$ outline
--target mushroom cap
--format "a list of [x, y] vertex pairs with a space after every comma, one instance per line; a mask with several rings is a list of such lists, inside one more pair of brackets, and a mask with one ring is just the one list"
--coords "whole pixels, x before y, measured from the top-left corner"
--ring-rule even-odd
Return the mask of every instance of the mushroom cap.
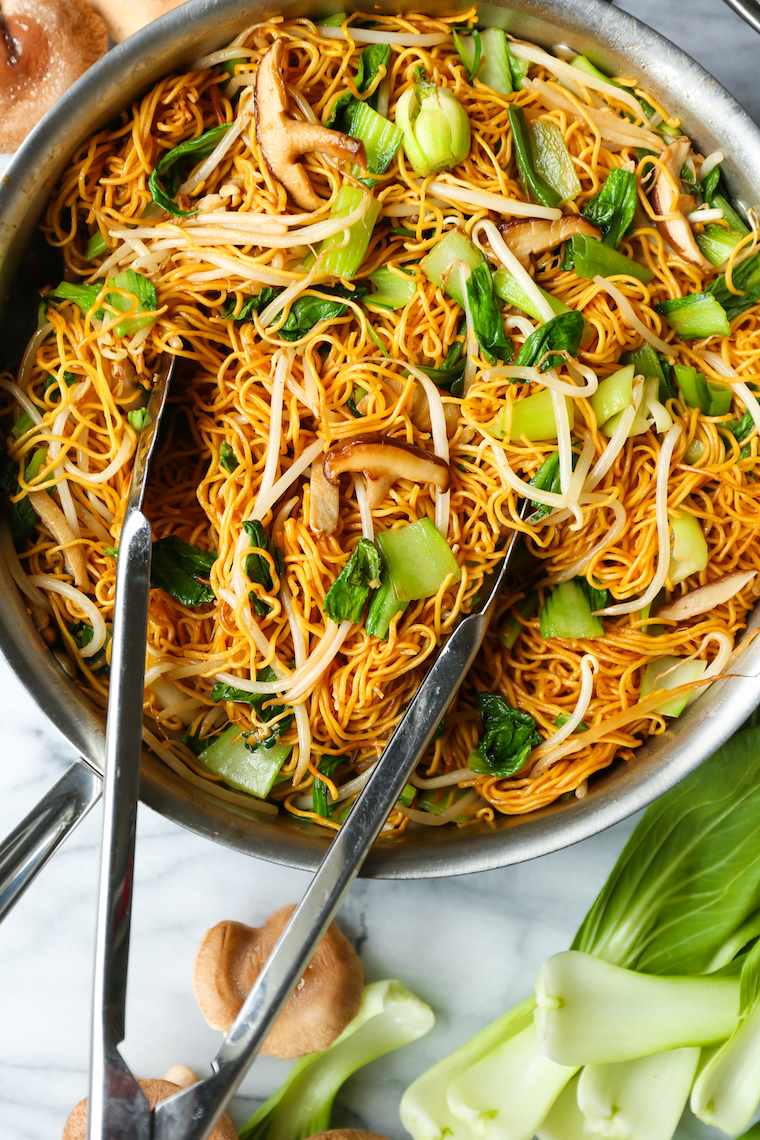
[[[62, 1140], [86, 1140], [87, 1128], [87, 1097], [78, 1103], [70, 1114], [64, 1126]], [[137, 1080], [140, 1087], [148, 1100], [150, 1107], [154, 1108], [159, 1102], [165, 1100], [180, 1090], [180, 1086], [164, 1079]], [[228, 1117], [223, 1115], [208, 1140], [237, 1140], [237, 1135]]]
[[343, 1129], [333, 1129], [316, 1134], [307, 1140], [387, 1140], [387, 1138], [377, 1133], [361, 1130], [349, 1128]]
[[0, 10], [0, 104], [2, 108], [0, 119], [0, 153], [14, 151], [51, 106], [108, 48], [106, 25], [85, 0], [3, 0]]
[[571, 238], [575, 234], [582, 234], [600, 239], [601, 231], [582, 217], [574, 215], [565, 215], [558, 220], [534, 219], [514, 219], [500, 222], [498, 227], [506, 243], [522, 264], [527, 265], [531, 254], [539, 254], [555, 248], [562, 242]]
[[[684, 197], [680, 192], [680, 172], [691, 151], [691, 141], [684, 136], [675, 140], [662, 151], [660, 159], [670, 177], [660, 168], [656, 169], [650, 192], [650, 199], [652, 207], [659, 218], [656, 222], [657, 229], [674, 250], [684, 261], [705, 271], [712, 271], [713, 267], [701, 252], [695, 240], [692, 229], [683, 211]], [[693, 197], [688, 204], [693, 207]]]
[[91, 0], [92, 6], [104, 19], [109, 35], [114, 42], [120, 42], [153, 21], [182, 4], [186, 0], [125, 0]]
[[[359, 1010], [363, 985], [363, 967], [352, 946], [333, 922], [318, 946], [310, 963], [263, 1045], [261, 1054], [290, 1059], [327, 1048], [343, 1031]], [[203, 1016], [212, 1028], [227, 1032], [233, 1023], [247, 995], [295, 908], [293, 904], [276, 910], [259, 929], [232, 921], [223, 921], [207, 931], [201, 942], [193, 968], [193, 987]]]

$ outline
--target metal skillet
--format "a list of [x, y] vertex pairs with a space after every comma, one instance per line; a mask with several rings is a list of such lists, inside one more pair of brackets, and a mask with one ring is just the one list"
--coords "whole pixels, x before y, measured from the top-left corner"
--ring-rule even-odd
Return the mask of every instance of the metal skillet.
[[[419, 878], [468, 873], [520, 862], [561, 848], [601, 831], [652, 801], [698, 765], [736, 730], [760, 698], [760, 642], [758, 638], [742, 656], [741, 673], [719, 681], [661, 735], [649, 740], [630, 761], [617, 762], [595, 776], [585, 799], [560, 802], [523, 816], [499, 816], [491, 825], [474, 825], [463, 832], [441, 828], [418, 829], [392, 839], [379, 838], [363, 867], [362, 875], [386, 878]], [[74, 151], [89, 135], [164, 75], [229, 42], [246, 22], [253, 23], [276, 11], [285, 18], [308, 15], [319, 19], [339, 7], [330, 0], [191, 0], [116, 47], [77, 82], [29, 137], [0, 181], [0, 304], [18, 293], [12, 282], [50, 192]], [[705, 70], [652, 29], [602, 0], [482, 0], [481, 21], [549, 48], [560, 43], [584, 53], [609, 73], [634, 75], [677, 116], [704, 155], [720, 148], [726, 156], [723, 166], [734, 199], [747, 205], [760, 202], [760, 128]], [[0, 650], [22, 684], [84, 762], [77, 770], [78, 788], [64, 795], [60, 784], [43, 820], [28, 819], [18, 844], [33, 867], [39, 850], [51, 850], [101, 779], [104, 751], [103, 719], [76, 683], [64, 673], [35, 630], [4, 560], [0, 557]], [[191, 786], [146, 748], [142, 758], [141, 795], [145, 803], [171, 820], [235, 851], [314, 872], [328, 844], [322, 829], [287, 816], [270, 817], [218, 800], [212, 791]], [[409, 0], [362, 0], [348, 6], [374, 13], [411, 10]], [[421, 0], [413, 8], [438, 15], [451, 12], [453, 6]], [[749, 629], [760, 627], [760, 609], [755, 609]], [[757, 0], [733, 0], [733, 7], [757, 5]], [[13, 316], [7, 304], [7, 324], [12, 332]]]
[[[512, 568], [521, 540], [520, 531], [511, 531], [500, 566], [484, 580], [480, 609], [461, 620], [438, 654], [389, 741], [257, 979], [213, 1063], [210, 1076], [152, 1109], [117, 1050], [124, 1028], [141, 716], [144, 654], [136, 662], [137, 638], [147, 625], [148, 579], [140, 565], [139, 542], [148, 543], [145, 560], [149, 563], [150, 526], [141, 514], [143, 525], [141, 538], [132, 526], [128, 537], [137, 539], [131, 564], [121, 566], [117, 586], [111, 690], [107, 733], [107, 759], [94, 995], [92, 1068], [88, 1140], [206, 1140], [248, 1070], [279, 1013], [296, 986], [451, 701], [479, 651], [500, 592]], [[127, 605], [138, 606], [125, 634]], [[118, 756], [125, 761], [118, 769], [114, 763]]]

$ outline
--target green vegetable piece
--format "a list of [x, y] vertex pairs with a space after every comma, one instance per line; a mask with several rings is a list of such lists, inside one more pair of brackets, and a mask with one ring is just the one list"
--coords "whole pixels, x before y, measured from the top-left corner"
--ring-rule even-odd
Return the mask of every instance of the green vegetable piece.
[[[509, 611], [502, 622], [498, 635], [500, 641], [505, 648], [512, 649], [525, 626], [512, 615]], [[516, 603], [512, 608], [522, 617], [527, 619], [535, 613], [538, 606], [538, 595], [537, 591], [532, 591]]]
[[348, 114], [349, 124], [347, 133], [363, 142], [367, 160], [367, 170], [371, 173], [381, 175], [387, 170], [402, 142], [403, 134], [400, 128], [381, 115], [367, 102], [354, 100], [351, 109]]
[[705, 452], [705, 445], [699, 440], [693, 439], [688, 446], [684, 454], [684, 463], [691, 465], [696, 464]]
[[[707, 668], [707, 662], [700, 660], [687, 661], [673, 656], [665, 656], [647, 664], [642, 681], [641, 697], [645, 698], [658, 689], [670, 690], [700, 679]], [[653, 710], [667, 716], [678, 717], [684, 710], [692, 694], [687, 694], [665, 700]]]
[[454, 28], [452, 35], [455, 47], [464, 65], [469, 83], [471, 84], [478, 73], [481, 64], [482, 54], [482, 40], [480, 32], [474, 29], [469, 35], [461, 34]]
[[733, 294], [727, 287], [724, 273], [713, 281], [707, 291], [723, 308], [729, 321], [744, 312], [760, 299], [760, 254], [754, 254], [736, 266], [732, 274], [732, 281], [735, 288], [741, 291], [741, 295]]
[[197, 607], [215, 601], [215, 595], [208, 581], [209, 575], [217, 557], [217, 551], [205, 551], [183, 542], [174, 534], [152, 543], [151, 575], [151, 587], [161, 589], [183, 605], [189, 607]]
[[[261, 585], [266, 593], [271, 595], [274, 587], [270, 561], [257, 551], [270, 555], [279, 579], [284, 574], [284, 558], [281, 550], [268, 536], [259, 520], [248, 520], [243, 523], [243, 527], [255, 551], [247, 556], [245, 570], [250, 581]], [[265, 616], [270, 612], [270, 606], [262, 599], [258, 597], [256, 591], [250, 590], [250, 599], [258, 615]]]
[[474, 750], [470, 752], [467, 764], [472, 770], [504, 778], [511, 776], [523, 767], [531, 752], [540, 742], [535, 721], [529, 714], [513, 708], [499, 695], [487, 692], [477, 692], [476, 697], [484, 729], [483, 734]]
[[420, 263], [420, 267], [428, 279], [448, 294], [464, 309], [464, 296], [461, 289], [461, 279], [459, 274], [449, 272], [456, 261], [460, 261], [469, 267], [473, 272], [483, 265], [487, 266], [486, 259], [480, 250], [463, 234], [456, 230], [451, 230], [437, 242], [431, 251]]
[[[496, 271], [493, 276], [494, 291], [502, 300], [526, 313], [535, 320], [543, 321], [543, 316], [536, 307], [533, 301], [522, 289], [518, 282], [505, 268]], [[550, 305], [556, 315], [560, 315], [572, 311], [565, 303], [538, 287], [543, 297]]]
[[326, 286], [321, 284], [313, 287], [320, 295], [302, 295], [294, 301], [283, 325], [279, 329], [277, 334], [282, 340], [293, 341], [301, 339], [321, 321], [334, 321], [348, 313], [348, 307], [344, 302], [344, 298], [357, 302], [365, 296], [366, 290], [362, 287], [351, 290], [342, 285]]
[[416, 283], [414, 277], [399, 271], [384, 267], [377, 270], [368, 277], [374, 287], [375, 291], [365, 298], [367, 303], [392, 310], [402, 308], [411, 301], [416, 292]]
[[728, 422], [721, 425], [721, 429], [729, 431], [735, 437], [738, 442], [741, 442], [751, 435], [755, 428], [754, 418], [748, 410], [743, 416], [741, 420]]
[[515, 365], [528, 366], [538, 366], [541, 372], [558, 367], [564, 362], [565, 356], [557, 354], [562, 353], [572, 358], [577, 357], [585, 327], [584, 319], [580, 312], [572, 311], [554, 317], [546, 322], [529, 335], [515, 358]]
[[575, 273], [580, 277], [592, 279], [596, 276], [610, 277], [615, 276], [631, 276], [644, 283], [651, 281], [655, 275], [647, 266], [642, 265], [593, 237], [585, 234], [575, 234], [571, 241]]
[[237, 470], [240, 464], [237, 456], [231, 445], [225, 439], [220, 446], [220, 466], [226, 471], [231, 474]]
[[360, 1010], [356, 1017], [327, 1050], [305, 1055], [296, 1061], [284, 1083], [257, 1111], [239, 1131], [239, 1140], [300, 1140], [330, 1129], [333, 1101], [344, 1082], [361, 1067], [393, 1050], [420, 1038], [430, 1031], [435, 1021], [432, 1010], [407, 989], [399, 980], [376, 982], [364, 988]]
[[748, 234], [749, 230], [724, 196], [716, 195], [711, 205], [723, 211], [723, 220], [728, 222], [728, 228], [722, 224], [708, 223], [704, 228], [703, 233], [695, 235], [698, 247], [705, 257], [716, 267], [721, 266], [727, 261], [731, 253], [740, 240]]
[[465, 109], [448, 88], [438, 87], [428, 80], [422, 67], [415, 71], [415, 85], [404, 92], [396, 104], [396, 124], [402, 129], [404, 150], [416, 174], [421, 177], [446, 169], [451, 169], [466, 158], [470, 149], [470, 123]]
[[98, 228], [90, 237], [87, 244], [85, 252], [85, 257], [88, 261], [92, 261], [101, 256], [109, 250], [110, 246], [105, 238]]
[[540, 118], [528, 125], [528, 134], [536, 172], [556, 191], [563, 203], [571, 201], [581, 192], [581, 184], [558, 124], [551, 118]]
[[737, 1023], [739, 999], [739, 980], [731, 978], [656, 977], [628, 970], [573, 950], [553, 955], [543, 965], [536, 982], [538, 1007], [536, 1022], [539, 1044], [558, 1064], [573, 1065], [618, 1063], [661, 1051], [707, 1044], [722, 1040], [732, 1032]]
[[[542, 490], [546, 490], [556, 493], [561, 493], [559, 455], [559, 451], [554, 451], [545, 459], [534, 476], [530, 481], [530, 485]], [[546, 504], [531, 501], [533, 512], [532, 516], [535, 520], [551, 512], [552, 508]]]
[[145, 425], [150, 422], [150, 418], [148, 414], [147, 407], [133, 409], [127, 413], [127, 419], [136, 432], [140, 433]]
[[637, 185], [635, 173], [616, 168], [612, 168], [600, 192], [583, 207], [583, 215], [590, 223], [601, 229], [603, 236], [603, 244], [616, 250], [633, 220], [637, 199]]
[[700, 573], [706, 568], [709, 558], [708, 549], [702, 528], [698, 520], [692, 515], [686, 512], [681, 504], [681, 515], [668, 514], [672, 531], [671, 552], [668, 574], [669, 581], [675, 585], [694, 573]]
[[461, 570], [448, 544], [430, 519], [426, 517], [415, 523], [380, 532], [376, 536], [376, 543], [382, 556], [392, 587], [394, 599], [401, 602], [425, 598], [436, 594], [447, 577], [451, 574], [450, 585], [461, 579]]
[[325, 595], [324, 610], [329, 618], [338, 623], [344, 621], [361, 622], [365, 604], [371, 588], [379, 584], [382, 571], [382, 562], [376, 545], [367, 539], [361, 538], [342, 571]]
[[541, 636], [545, 638], [579, 639], [600, 637], [604, 635], [604, 625], [601, 617], [594, 616], [593, 611], [605, 608], [607, 600], [607, 591], [593, 589], [584, 578], [573, 578], [554, 587], [549, 594], [541, 610], [539, 621]]
[[126, 270], [109, 280], [109, 286], [123, 290], [128, 294], [107, 292], [105, 299], [108, 304], [118, 311], [125, 312], [134, 308], [136, 299], [138, 313], [145, 315], [131, 317], [118, 323], [114, 329], [118, 337], [132, 336], [142, 328], [153, 323], [156, 318], [152, 315], [158, 307], [156, 288], [148, 278], [133, 270]]
[[516, 105], [511, 105], [508, 109], [508, 116], [513, 138], [513, 146], [520, 182], [527, 196], [533, 201], [555, 209], [562, 201], [561, 196], [556, 191], [537, 170], [534, 162], [524, 109]]
[[197, 210], [185, 211], [180, 209], [173, 200], [176, 196], [186, 174], [195, 166], [210, 156], [225, 134], [231, 127], [233, 123], [226, 123], [212, 129], [198, 137], [186, 140], [163, 155], [149, 177], [148, 185], [154, 202], [172, 215], [179, 217], [187, 217], [196, 214]]
[[[467, 794], [467, 789], [463, 789], [456, 786], [451, 786], [438, 789], [428, 789], [420, 793], [417, 804], [418, 809], [434, 815], [441, 815], [445, 813]], [[450, 822], [456, 822], [463, 817], [457, 817]]]
[[700, 1057], [699, 1048], [687, 1048], [663, 1052], [614, 1065], [605, 1064], [586, 1066], [581, 1072], [576, 1096], [582, 1111], [581, 1116], [589, 1130], [593, 1127], [596, 1135], [612, 1131], [616, 1134], [634, 1137], [673, 1136], [686, 1106]]
[[400, 805], [408, 807], [412, 804], [417, 794], [417, 789], [412, 785], [406, 784], [397, 802]]
[[[381, 67], [387, 68], [390, 60], [391, 49], [389, 44], [372, 44], [361, 51], [355, 82], [357, 90], [361, 93], [367, 91], [372, 84]], [[374, 109], [377, 105], [377, 91], [368, 100]]]
[[16, 439], [20, 439], [25, 433], [35, 426], [34, 422], [31, 417], [27, 412], [23, 412], [19, 417], [11, 429], [13, 435]]
[[631, 404], [632, 400], [633, 381], [635, 373], [635, 367], [633, 363], [625, 366], [600, 382], [596, 391], [589, 400], [599, 426], [602, 430], [611, 418], [621, 412]]
[[694, 294], [681, 298], [672, 298], [654, 305], [655, 311], [665, 316], [669, 324], [682, 339], [700, 339], [712, 336], [730, 336], [729, 316], [712, 291], [699, 294]]
[[[230, 77], [234, 77], [236, 73], [236, 67], [239, 65], [246, 65], [247, 60], [241, 57], [223, 61], [221, 65], [223, 71], [225, 71]], [[220, 86], [226, 86], [227, 81], [226, 81]]]
[[641, 375], [647, 378], [653, 378], [658, 380], [658, 398], [661, 403], [665, 404], [668, 399], [677, 398], [677, 390], [673, 381], [671, 366], [665, 358], [657, 354], [651, 345], [645, 344], [636, 349], [623, 355], [620, 360], [623, 365], [634, 364], [634, 375]]
[[[325, 783], [315, 777], [312, 792], [312, 806], [314, 811], [324, 818], [333, 818], [333, 805], [328, 802], [328, 789]], [[328, 777], [332, 776], [336, 768], [342, 763], [346, 762], [344, 756], [323, 756], [318, 766], [318, 770]]]
[[[513, 403], [509, 437], [511, 442], [518, 442], [524, 437], [533, 442], [544, 442], [557, 440], [557, 429], [551, 392], [545, 389]], [[491, 428], [491, 432], [497, 439], [503, 439], [505, 434], [506, 413], [503, 409], [497, 416]], [[571, 424], [574, 416], [574, 407], [572, 399], [567, 396], [566, 401]]]
[[[508, 363], [512, 358], [514, 351], [512, 343], [506, 335], [503, 317], [496, 301], [491, 272], [487, 265], [481, 263], [470, 274], [466, 281], [467, 300], [476, 338], [487, 360], [493, 365], [498, 359]], [[578, 314], [582, 325], [584, 319]]]
[[476, 78], [499, 94], [507, 95], [520, 88], [513, 85], [512, 67], [514, 63], [504, 31], [497, 28], [489, 28], [481, 33], [482, 53], [482, 62]]
[[394, 595], [393, 586], [390, 576], [387, 571], [382, 576], [380, 585], [373, 595], [371, 600], [365, 625], [367, 634], [387, 641], [391, 621], [396, 615], [404, 612], [408, 605], [408, 601], [398, 601]]
[[221, 315], [223, 319], [233, 319], [236, 326], [253, 319], [253, 313], [260, 313], [281, 293], [281, 289], [267, 286], [254, 296], [249, 298], [241, 307], [236, 316], [235, 313], [236, 302], [234, 296], [230, 298]]
[[282, 767], [289, 757], [292, 749], [290, 745], [275, 744], [270, 747], [260, 744], [253, 748], [246, 743], [238, 726], [230, 725], [199, 754], [198, 760], [217, 775], [222, 777], [229, 786], [264, 800], [269, 794]]
[[[258, 720], [263, 724], [271, 724], [271, 729], [267, 737], [256, 742], [270, 747], [278, 737], [288, 730], [294, 719], [293, 715], [283, 716], [285, 705], [277, 705], [275, 696], [264, 694], [255, 694], [232, 685], [216, 681], [211, 692], [212, 700], [216, 703], [223, 701], [248, 704], [254, 711]], [[261, 682], [271, 682], [278, 678], [272, 668], [268, 666], [256, 673], [256, 681]]]
[[[380, 211], [380, 204], [370, 195], [369, 205], [364, 215], [348, 227], [349, 241], [344, 245], [345, 232], [341, 231], [333, 236], [323, 239], [318, 250], [318, 257], [322, 257], [320, 264], [322, 273], [349, 280], [355, 276], [366, 254], [374, 226]], [[366, 196], [366, 192], [357, 187], [345, 184], [341, 187], [337, 194], [330, 213], [331, 218], [344, 218], [358, 207]]]
[[[70, 300], [77, 304], [82, 312], [87, 313], [93, 308], [101, 291], [102, 286], [96, 284], [88, 285], [63, 281], [48, 293], [48, 299], [59, 300]], [[100, 307], [94, 315], [98, 317], [103, 316], [103, 311]]]
[[684, 400], [687, 406], [699, 408], [703, 413], [709, 416], [718, 416], [725, 415], [730, 410], [732, 399], [732, 391], [727, 385], [715, 384], [708, 382], [702, 373], [698, 373], [693, 367], [684, 365], [676, 364], [674, 368], [677, 382]]

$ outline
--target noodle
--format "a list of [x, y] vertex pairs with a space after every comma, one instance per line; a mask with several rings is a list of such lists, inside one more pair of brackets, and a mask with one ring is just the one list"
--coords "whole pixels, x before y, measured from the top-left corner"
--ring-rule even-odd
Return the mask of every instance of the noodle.
[[[677, 596], [734, 571], [759, 571], [760, 305], [748, 306], [730, 321], [730, 334], [681, 339], [655, 306], [705, 292], [717, 275], [682, 257], [662, 235], [646, 190], [658, 173], [670, 179], [664, 112], [623, 86], [587, 74], [530, 43], [510, 42], [529, 72], [512, 95], [468, 79], [450, 33], [477, 20], [475, 10], [440, 19], [415, 15], [347, 17], [339, 28], [274, 17], [240, 33], [231, 47], [198, 59], [188, 73], [168, 76], [78, 148], [55, 191], [40, 229], [65, 260], [65, 288], [53, 290], [19, 367], [0, 375], [6, 417], [10, 527], [0, 536], [12, 577], [54, 653], [71, 662], [87, 694], [106, 703], [119, 534], [146, 398], [162, 353], [176, 356], [175, 377], [145, 503], [160, 552], [194, 547], [200, 568], [180, 589], [169, 575], [153, 579], [146, 650], [145, 740], [175, 772], [209, 795], [271, 815], [280, 809], [335, 831], [368, 778], [437, 648], [477, 602], [511, 531], [522, 530], [536, 567], [507, 586], [480, 653], [384, 830], [392, 835], [421, 824], [465, 827], [586, 794], [592, 776], [667, 727], [657, 695], [641, 696], [646, 667], [664, 657], [705, 662], [703, 678], [683, 690], [692, 698], [725, 669], [756, 597], [751, 583], [706, 615], [655, 624], [660, 595]], [[345, 94], [391, 119], [420, 67], [468, 112], [472, 144], [463, 162], [421, 178], [399, 147], [383, 172], [372, 174], [316, 146], [296, 156], [318, 206], [295, 205], [262, 152], [252, 89], [264, 54], [282, 43], [282, 80], [298, 130], [318, 131]], [[384, 637], [370, 631], [377, 580], [365, 587], [370, 604], [357, 622], [334, 612], [326, 598], [360, 547], [423, 520], [433, 524], [452, 561], [424, 598], [394, 592]], [[639, 208], [618, 247], [639, 271], [584, 278], [574, 270], [567, 242], [517, 253], [515, 226], [553, 226], [584, 213], [614, 169], [635, 180]], [[516, 355], [558, 313], [582, 314], [584, 333], [577, 351], [549, 350], [527, 364], [485, 347], [477, 295], [479, 250], [525, 297], [525, 311], [498, 300], [502, 332]], [[520, 180], [508, 111], [516, 107], [560, 136], [580, 190], [560, 206], [531, 202]], [[682, 389], [659, 389], [637, 372], [613, 422], [597, 422], [601, 386], [643, 345], [714, 382], [719, 415], [688, 405]], [[478, 697], [486, 692], [533, 719], [540, 743], [510, 775], [499, 774], [488, 757]], [[206, 749], [224, 734], [250, 765], [277, 756], [266, 803], [214, 769]], [[546, 600], [572, 580], [588, 593], [589, 636], [552, 636]], [[177, 168], [172, 214], [154, 199], [150, 176], [168, 152], [219, 127], [204, 151]], [[330, 474], [329, 455], [379, 436], [394, 445], [395, 467]], [[681, 579], [671, 578], [673, 520], [688, 518], [703, 536], [705, 558]], [[436, 285], [425, 272], [425, 257], [454, 233], [469, 244], [472, 265], [456, 256]], [[741, 270], [757, 245], [755, 228], [728, 254], [726, 290], [741, 300]], [[555, 431], [511, 431], [532, 396], [544, 396]], [[363, 44], [389, 45], [388, 57], [361, 92], [355, 80]], [[373, 301], [371, 276], [383, 267], [404, 295], [395, 309]], [[447, 482], [410, 478], [402, 449], [448, 470]], [[722, 212], [692, 197], [683, 218], [696, 235]], [[367, 248], [351, 278], [329, 269], [348, 257], [360, 231]], [[703, 177], [724, 159], [717, 151], [688, 168]], [[140, 274], [156, 302], [133, 296], [130, 274]], [[89, 305], [70, 298], [77, 286], [91, 290]], [[556, 477], [534, 484], [555, 463]]]

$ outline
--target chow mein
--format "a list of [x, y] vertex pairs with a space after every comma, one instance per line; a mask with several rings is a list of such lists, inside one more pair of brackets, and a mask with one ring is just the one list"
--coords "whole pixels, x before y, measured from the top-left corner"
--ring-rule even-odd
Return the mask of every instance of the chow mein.
[[718, 152], [703, 156], [635, 74], [608, 76], [584, 56], [549, 51], [478, 23], [476, 9], [455, 18], [337, 16], [323, 24], [272, 17], [159, 83], [79, 147], [52, 196], [40, 230], [62, 259], [61, 274], [41, 291], [37, 329], [19, 366], [0, 377], [6, 405], [4, 554], [40, 635], [96, 705], [106, 706], [119, 534], [134, 455], [155, 373], [166, 353], [177, 359], [146, 503], [154, 535], [146, 663], [144, 740], [176, 773], [224, 801], [339, 828], [440, 645], [478, 600], [513, 531], [522, 531], [528, 560], [502, 596], [481, 652], [385, 826], [394, 835], [416, 824], [470, 826], [586, 794], [589, 778], [658, 733], [728, 667], [758, 590], [758, 390], [753, 380], [760, 358], [760, 260], [757, 219], [731, 205]]

